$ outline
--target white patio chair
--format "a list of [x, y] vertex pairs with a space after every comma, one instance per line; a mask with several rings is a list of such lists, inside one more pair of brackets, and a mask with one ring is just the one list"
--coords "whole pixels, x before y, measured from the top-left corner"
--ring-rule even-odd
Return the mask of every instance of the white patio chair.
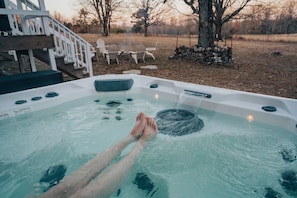
[[146, 50], [145, 46], [141, 44], [142, 45], [137, 45], [136, 47], [137, 51], [131, 51], [129, 52], [131, 57], [133, 58], [136, 64], [138, 64], [138, 60], [140, 59], [144, 60], [142, 61], [145, 62], [145, 58]]
[[100, 39], [97, 39], [96, 44], [96, 48], [97, 54], [101, 53], [104, 58], [105, 51], [106, 53], [106, 48], [104, 40]]
[[146, 50], [145, 54], [150, 56], [151, 57], [155, 60], [155, 57], [153, 53], [157, 50], [158, 41], [157, 41], [154, 47], [146, 47]]
[[109, 50], [105, 50], [104, 54], [107, 60], [107, 62], [110, 66], [110, 60], [116, 60], [117, 64], [119, 64], [119, 58], [118, 60], [119, 50], [119, 46], [115, 44], [113, 44], [109, 46]]

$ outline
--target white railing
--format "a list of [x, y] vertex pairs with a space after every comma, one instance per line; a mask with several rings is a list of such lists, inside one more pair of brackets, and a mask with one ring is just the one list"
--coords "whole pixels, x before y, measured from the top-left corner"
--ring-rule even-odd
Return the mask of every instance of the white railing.
[[[46, 34], [52, 34], [54, 37], [55, 47], [54, 52], [55, 56], [63, 56], [65, 63], [73, 63], [75, 69], [84, 68], [86, 69], [90, 76], [93, 76], [92, 61], [92, 53], [93, 49], [92, 45], [77, 35], [65, 26], [55, 19], [50, 16], [47, 12], [41, 10], [39, 6], [28, 0], [22, 0], [16, 1], [10, 0], [6, 0], [6, 13], [8, 16], [13, 35], [22, 35], [27, 34], [31, 35]], [[0, 11], [1, 15], [4, 12], [2, 8], [2, 12]]]
[[54, 36], [55, 48], [56, 46], [55, 52], [57, 56], [65, 56], [64, 58], [65, 62], [73, 62], [75, 67], [75, 68], [79, 68], [86, 67], [89, 65], [93, 66], [92, 65], [92, 45], [80, 37], [62, 24], [60, 22], [53, 18], [49, 17], [48, 20], [48, 26], [51, 34], [55, 35]]

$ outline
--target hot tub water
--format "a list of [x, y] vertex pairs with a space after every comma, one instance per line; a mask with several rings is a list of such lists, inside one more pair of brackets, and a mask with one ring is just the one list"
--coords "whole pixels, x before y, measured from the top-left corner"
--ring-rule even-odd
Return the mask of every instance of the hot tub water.
[[[253, 122], [219, 113], [198, 109], [197, 114], [204, 122], [204, 128], [198, 133], [175, 137], [161, 134], [145, 149], [125, 183], [121, 188], [121, 192], [118, 197], [146, 197], [144, 193], [133, 184], [133, 180], [138, 172], [145, 172], [158, 190], [152, 197], [196, 197], [263, 197], [266, 193], [265, 188], [269, 187], [285, 196], [288, 196], [280, 184], [281, 173], [287, 170], [296, 169], [296, 161], [286, 162], [281, 155], [282, 148], [291, 148], [296, 150], [297, 137], [293, 133], [282, 128], [273, 127], [269, 125]], [[135, 118], [139, 111], [144, 111], [150, 116], [155, 116], [160, 110], [174, 108], [177, 104], [159, 100], [148, 100], [138, 95], [129, 96], [130, 100], [125, 96], [121, 95], [105, 96], [106, 95], [88, 97], [57, 106], [57, 107], [6, 119], [0, 120], [0, 171], [0, 197], [23, 197], [33, 192], [40, 193], [38, 182], [43, 173], [50, 166], [57, 164], [65, 164], [67, 168], [66, 175], [70, 174], [95, 155], [126, 136], [135, 122]], [[116, 107], [109, 107], [105, 104], [111, 101], [120, 101], [120, 105]], [[121, 154], [127, 154], [133, 144]]]

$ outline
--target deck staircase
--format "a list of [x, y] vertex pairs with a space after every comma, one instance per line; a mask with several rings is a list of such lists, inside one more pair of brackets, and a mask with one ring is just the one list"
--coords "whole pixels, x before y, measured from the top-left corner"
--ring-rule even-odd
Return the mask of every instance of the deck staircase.
[[34, 61], [34, 57], [50, 65], [52, 70], [59, 70], [68, 75], [76, 79], [91, 76], [93, 76], [92, 61], [92, 53], [93, 49], [92, 45], [77, 35], [58, 21], [49, 15], [49, 13], [45, 8], [44, 0], [38, 0], [38, 5], [37, 5], [29, 0], [0, 0], [0, 24], [9, 24], [5, 31], [1, 26], [0, 46], [1, 44], [1, 36], [12, 36], [35, 35], [52, 35], [54, 42], [54, 48], [50, 49], [35, 49], [21, 50], [16, 53], [18, 49], [8, 51], [16, 54], [28, 55], [31, 65], [31, 70], [36, 72], [36, 67]]
[[[75, 79], [79, 79], [90, 76], [89, 75], [89, 74], [85, 69], [84, 67], [76, 68], [74, 66], [74, 62], [65, 62], [65, 57], [63, 56], [55, 56], [55, 60], [56, 64], [58, 70], [71, 77]], [[34, 56], [39, 60], [47, 64], [51, 64], [50, 63], [47, 52], [43, 50], [38, 49], [34, 49], [33, 52]], [[28, 52], [26, 51], [21, 51], [20, 53], [24, 55], [28, 55]]]

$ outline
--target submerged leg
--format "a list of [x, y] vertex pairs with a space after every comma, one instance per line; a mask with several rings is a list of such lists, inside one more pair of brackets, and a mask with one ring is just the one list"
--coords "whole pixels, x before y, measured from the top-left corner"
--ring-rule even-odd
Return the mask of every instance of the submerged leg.
[[73, 194], [78, 191], [84, 187], [102, 171], [107, 165], [125, 149], [128, 145], [136, 140], [142, 133], [146, 125], [146, 115], [142, 112], [138, 114], [136, 119], [136, 123], [128, 136], [119, 142], [101, 153], [96, 155], [94, 158], [89, 161], [74, 173], [64, 178], [62, 182], [52, 188], [41, 196], [43, 198], [50, 197], [48, 198], [56, 197], [54, 198], [63, 197], [67, 197]]
[[136, 143], [131, 152], [120, 161], [112, 166], [97, 179], [75, 194], [72, 195], [71, 198], [81, 198], [98, 197], [102, 198], [109, 197], [115, 192], [119, 189], [119, 187], [127, 175], [129, 171], [133, 166], [138, 157], [147, 144], [149, 140], [156, 136], [157, 132], [157, 126], [155, 122], [152, 118], [146, 118], [146, 125], [142, 135]]

